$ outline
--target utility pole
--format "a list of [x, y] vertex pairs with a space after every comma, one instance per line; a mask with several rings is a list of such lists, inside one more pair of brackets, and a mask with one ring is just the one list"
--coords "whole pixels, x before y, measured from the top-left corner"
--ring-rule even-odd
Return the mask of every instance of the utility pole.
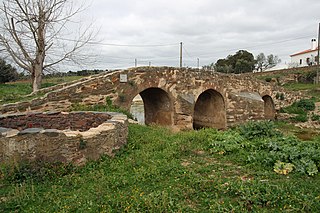
[[135, 59], [135, 67], [137, 67], [137, 59]]
[[200, 66], [200, 60], [201, 59], [197, 58], [197, 67], [199, 70]]
[[315, 83], [318, 84], [319, 84], [319, 74], [320, 70], [319, 72], [320, 68], [320, 54], [319, 56], [320, 48], [320, 41], [319, 43], [320, 37], [320, 24], [319, 22], [318, 37], [318, 49], [317, 53], [318, 51], [317, 64], [317, 72], [316, 79]]
[[182, 68], [182, 50], [183, 46], [182, 48], [183, 43], [181, 41], [180, 43], [180, 68]]

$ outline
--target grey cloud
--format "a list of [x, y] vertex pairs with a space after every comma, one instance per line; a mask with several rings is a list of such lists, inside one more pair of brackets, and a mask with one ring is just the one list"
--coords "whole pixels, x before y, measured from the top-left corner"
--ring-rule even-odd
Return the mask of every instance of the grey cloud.
[[[99, 67], [128, 67], [133, 65], [133, 61], [136, 57], [143, 61], [151, 60], [156, 64], [178, 66], [179, 42], [183, 41], [188, 54], [184, 52], [186, 61], [190, 61], [190, 66], [194, 65], [197, 57], [200, 57], [201, 63], [209, 63], [233, 53], [238, 49], [249, 47], [248, 51], [258, 54], [260, 52], [271, 53], [281, 56], [284, 62], [289, 60], [289, 55], [297, 51], [309, 48], [309, 40], [317, 34], [317, 25], [320, 20], [320, 15], [318, 11], [320, 7], [320, 1], [316, 0], [262, 0], [244, 0], [240, 1], [234, 0], [217, 1], [213, 0], [169, 0], [138, 0], [134, 1], [124, 0], [93, 0], [92, 5], [87, 11], [86, 16], [92, 16], [101, 27], [98, 37], [102, 43], [131, 44], [167, 44], [176, 43], [176, 46], [168, 47], [142, 48], [106, 46], [96, 46], [89, 47], [99, 49], [99, 63], [91, 65]], [[307, 37], [303, 39], [292, 40], [299, 37]], [[287, 39], [289, 42], [276, 43]], [[113, 58], [105, 56], [113, 56]]]

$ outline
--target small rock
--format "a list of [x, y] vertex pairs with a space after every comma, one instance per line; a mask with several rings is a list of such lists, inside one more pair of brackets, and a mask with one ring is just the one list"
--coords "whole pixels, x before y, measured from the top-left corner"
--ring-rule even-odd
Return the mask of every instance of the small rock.
[[18, 134], [20, 131], [15, 129], [11, 129], [5, 133], [4, 134], [5, 137], [12, 137], [18, 135]]
[[47, 136], [52, 137], [57, 137], [59, 135], [59, 131], [56, 129], [46, 129], [42, 131], [41, 132], [41, 133]]
[[0, 134], [3, 133], [7, 132], [8, 130], [12, 130], [11, 129], [0, 127]]
[[128, 119], [128, 122], [132, 124], [139, 124], [139, 122], [131, 119]]
[[18, 133], [18, 135], [31, 134], [35, 134], [39, 133], [43, 130], [45, 129], [42, 128], [30, 128], [23, 130]]

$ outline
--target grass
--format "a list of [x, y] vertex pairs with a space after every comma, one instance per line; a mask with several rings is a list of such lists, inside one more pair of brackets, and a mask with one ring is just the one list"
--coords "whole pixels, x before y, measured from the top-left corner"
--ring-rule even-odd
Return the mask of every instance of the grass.
[[289, 90], [296, 91], [301, 91], [315, 98], [317, 100], [315, 101], [320, 101], [320, 92], [319, 85], [315, 84], [299, 83], [292, 83], [284, 85], [285, 88]]
[[[27, 101], [32, 99], [38, 97], [42, 96], [44, 94], [34, 95], [36, 96], [24, 97], [27, 95], [31, 93], [32, 91], [32, 87], [30, 82], [28, 81], [20, 81], [16, 82], [13, 82], [4, 84], [0, 84], [0, 104], [15, 103], [13, 102], [23, 101]], [[47, 79], [43, 79], [42, 86], [42, 88], [53, 86], [57, 84], [71, 81], [76, 80], [81, 78], [81, 76], [67, 76], [69, 77], [53, 78]]]
[[[47, 175], [48, 178], [27, 175], [22, 178], [10, 179], [10, 173], [3, 171], [0, 183], [0, 208], [5, 212], [116, 212], [263, 212], [320, 212], [320, 175], [309, 176], [303, 173], [295, 171], [286, 176], [278, 174], [273, 171], [273, 164], [266, 153], [275, 155], [274, 151], [268, 151], [264, 147], [271, 140], [281, 149], [285, 144], [292, 143], [296, 140], [279, 134], [273, 129], [259, 128], [247, 126], [238, 129], [219, 132], [213, 129], [175, 133], [163, 128], [134, 125], [130, 125], [128, 143], [114, 158], [104, 157], [98, 162], [91, 162], [83, 167], [70, 169], [55, 176]], [[23, 174], [26, 170], [16, 169], [12, 174]], [[251, 128], [252, 134], [243, 134], [249, 129]], [[307, 147], [316, 142], [305, 142]], [[44, 170], [43, 174], [53, 174]]]
[[[231, 129], [223, 132], [212, 129], [174, 133], [167, 129], [154, 126], [150, 127], [135, 125], [129, 125], [129, 133], [128, 144], [119, 151], [113, 159], [105, 156], [98, 161], [89, 163], [82, 167], [60, 164], [50, 164], [38, 162], [34, 165], [24, 164], [5, 167], [0, 167], [0, 212], [252, 212], [320, 212], [320, 177], [318, 173], [320, 165], [320, 137], [316, 130], [308, 129], [301, 129], [284, 122], [279, 122], [274, 125], [270, 123], [250, 123], [235, 129]], [[17, 82], [12, 84], [0, 85], [0, 101], [11, 97], [21, 101], [21, 97], [31, 92], [31, 86], [25, 82]], [[106, 99], [106, 104], [87, 108], [81, 105], [74, 105], [74, 110], [95, 110], [106, 111], [113, 107], [111, 101]], [[317, 94], [317, 87], [303, 84], [295, 84], [287, 87], [292, 90], [304, 90], [313, 91]], [[277, 162], [293, 165], [293, 171], [286, 175], [277, 174], [274, 170], [283, 172], [285, 168], [277, 168]], [[53, 80], [44, 81], [47, 86], [56, 84], [66, 80]], [[277, 128], [285, 133], [278, 133]]]
[[282, 121], [279, 121], [275, 123], [277, 128], [278, 129], [284, 134], [288, 136], [289, 135], [293, 135], [303, 141], [318, 140], [320, 140], [319, 130], [318, 132], [316, 129], [310, 128], [301, 128], [294, 125], [294, 124]]
[[315, 84], [299, 83], [289, 83], [291, 84], [286, 84], [283, 86], [287, 89], [295, 91], [308, 90], [312, 90], [320, 88], [318, 87], [320, 86]]

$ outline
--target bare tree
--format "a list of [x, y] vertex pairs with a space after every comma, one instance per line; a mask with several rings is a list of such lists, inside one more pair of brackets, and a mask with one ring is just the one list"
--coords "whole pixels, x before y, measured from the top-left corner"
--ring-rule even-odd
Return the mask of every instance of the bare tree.
[[264, 54], [265, 53], [260, 53], [260, 54], [256, 56], [256, 69], [261, 72], [267, 69], [274, 67], [278, 64], [281, 63], [281, 59], [279, 59], [279, 57], [275, 55], [271, 54], [266, 57]]
[[66, 32], [73, 33], [74, 30], [68, 29], [67, 26], [75, 16], [83, 10], [83, 4], [78, 7], [74, 7], [72, 0], [3, 0], [2, 5], [0, 6], [2, 26], [0, 33], [0, 45], [4, 47], [6, 51], [13, 61], [23, 69], [27, 70], [31, 75], [33, 91], [39, 90], [41, 86], [43, 71], [49, 69], [65, 60], [75, 61], [75, 56], [79, 49], [89, 42], [92, 38], [92, 31], [87, 28], [82, 31], [80, 26], [77, 37], [71, 39], [66, 38]]

